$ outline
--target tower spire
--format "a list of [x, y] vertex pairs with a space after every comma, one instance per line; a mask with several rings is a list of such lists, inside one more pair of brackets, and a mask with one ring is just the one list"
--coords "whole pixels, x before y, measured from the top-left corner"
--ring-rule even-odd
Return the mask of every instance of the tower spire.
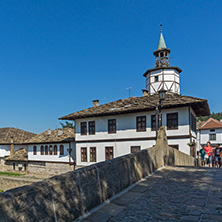
[[164, 49], [168, 48], [166, 46], [166, 45], [162, 32], [162, 24], [160, 24], [160, 35], [159, 39], [158, 46], [157, 50]]

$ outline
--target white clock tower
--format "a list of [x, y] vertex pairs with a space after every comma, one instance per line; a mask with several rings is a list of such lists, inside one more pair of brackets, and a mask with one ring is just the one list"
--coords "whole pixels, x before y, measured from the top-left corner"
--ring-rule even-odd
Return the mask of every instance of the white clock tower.
[[160, 36], [157, 50], [153, 52], [153, 53], [155, 57], [155, 68], [147, 70], [143, 75], [146, 79], [146, 88], [148, 91], [149, 95], [154, 95], [152, 94], [158, 93], [159, 90], [164, 90], [175, 93], [180, 94], [180, 81], [179, 74], [183, 71], [178, 67], [169, 65], [169, 59], [170, 49], [167, 48], [164, 39], [162, 32], [162, 25], [160, 25]]

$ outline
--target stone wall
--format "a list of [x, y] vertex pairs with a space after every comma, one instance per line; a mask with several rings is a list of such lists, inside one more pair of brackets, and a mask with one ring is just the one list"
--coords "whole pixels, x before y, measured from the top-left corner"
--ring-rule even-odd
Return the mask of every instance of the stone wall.
[[22, 187], [0, 194], [0, 203], [1, 221], [26, 221], [24, 222], [35, 221], [37, 217], [39, 221], [72, 221], [103, 202], [124, 189], [152, 173], [159, 168], [169, 164], [195, 166], [195, 159], [179, 151], [169, 147], [168, 146], [164, 127], [160, 129], [156, 146], [139, 152], [119, 157], [114, 159], [99, 163], [74, 171], [59, 175], [31, 185]]
[[[17, 187], [25, 186], [26, 185], [30, 185], [34, 182], [39, 181], [35, 179], [16, 178], [4, 176], [0, 176], [0, 190], [6, 191], [12, 189], [13, 189]], [[1, 217], [0, 220], [1, 222]]]

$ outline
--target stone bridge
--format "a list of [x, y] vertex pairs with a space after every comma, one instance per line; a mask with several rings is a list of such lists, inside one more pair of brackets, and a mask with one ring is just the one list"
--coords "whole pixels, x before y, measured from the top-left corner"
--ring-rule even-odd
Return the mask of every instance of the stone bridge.
[[222, 221], [222, 210], [221, 205], [222, 201], [221, 190], [222, 171], [219, 169], [204, 168], [196, 167], [200, 164], [194, 158], [183, 153], [168, 146], [164, 126], [159, 131], [159, 132], [156, 146], [142, 151], [99, 163], [71, 172], [53, 177], [40, 182], [34, 183], [29, 186], [20, 187], [0, 194], [0, 222], [10, 221], [13, 222], [29, 222], [33, 221], [44, 222], [81, 221], [164, 221]]
[[208, 168], [180, 167], [166, 167], [131, 188], [126, 190], [124, 193], [116, 197], [107, 204], [99, 209], [93, 212], [87, 217], [81, 220], [85, 222], [103, 222], [107, 221], [112, 222], [120, 222], [171, 221], [204, 221], [208, 222], [213, 221], [222, 221], [222, 169]]

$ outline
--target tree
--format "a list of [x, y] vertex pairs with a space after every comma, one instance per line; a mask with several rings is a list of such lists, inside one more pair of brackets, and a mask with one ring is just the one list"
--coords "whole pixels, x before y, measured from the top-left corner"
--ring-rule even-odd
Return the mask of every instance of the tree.
[[71, 122], [65, 121], [65, 123], [60, 122], [61, 127], [64, 128], [73, 128], [74, 130], [75, 124], [74, 126], [74, 122]]

